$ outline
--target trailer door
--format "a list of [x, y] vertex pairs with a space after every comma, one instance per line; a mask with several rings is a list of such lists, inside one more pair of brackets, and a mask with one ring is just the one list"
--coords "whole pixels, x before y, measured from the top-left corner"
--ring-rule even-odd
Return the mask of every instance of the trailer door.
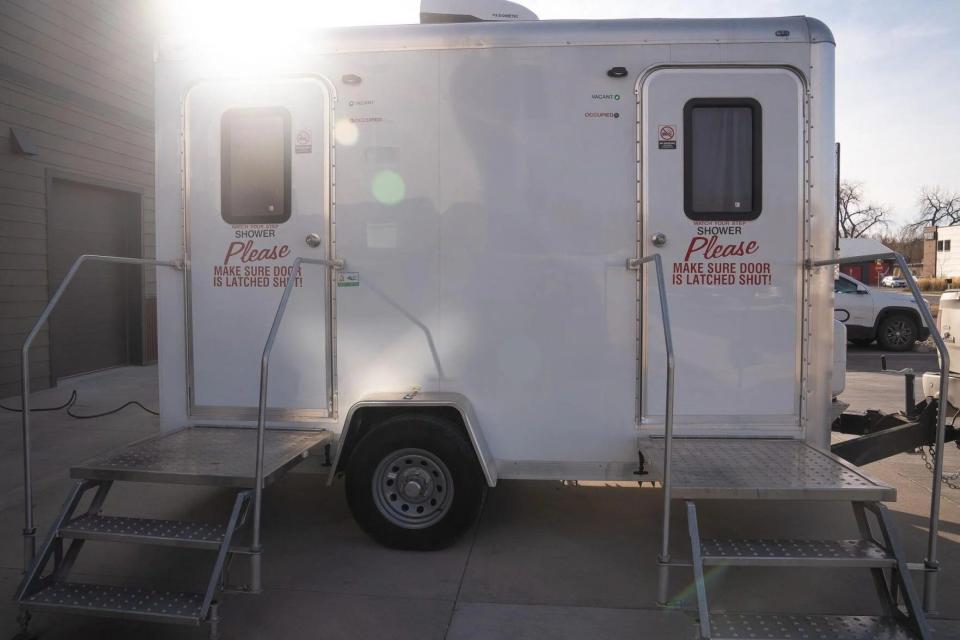
[[[803, 205], [803, 86], [794, 71], [777, 68], [672, 68], [655, 71], [642, 82], [640, 123], [642, 212], [639, 242], [643, 255], [662, 254], [676, 355], [675, 416], [678, 433], [693, 435], [800, 435], [800, 372]], [[645, 279], [641, 297], [641, 424], [662, 426], [664, 407], [664, 357], [661, 321], [655, 281], [651, 273]]]
[[[187, 276], [191, 414], [202, 417], [250, 419], [257, 413], [260, 356], [295, 257], [324, 258], [329, 256], [329, 93], [319, 80], [301, 79], [288, 81], [205, 83], [192, 88], [186, 101], [185, 221], [189, 268]], [[269, 401], [272, 419], [307, 420], [328, 416], [332, 410], [331, 277], [324, 267], [306, 264], [296, 284], [271, 356]]]

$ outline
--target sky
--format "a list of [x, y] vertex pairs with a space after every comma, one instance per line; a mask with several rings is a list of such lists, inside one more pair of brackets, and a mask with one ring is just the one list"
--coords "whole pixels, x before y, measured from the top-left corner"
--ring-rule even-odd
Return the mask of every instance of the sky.
[[[837, 138], [842, 144], [842, 175], [846, 179], [862, 183], [867, 201], [890, 208], [895, 227], [916, 217], [920, 188], [938, 185], [950, 191], [960, 191], [960, 0], [736, 0], [527, 0], [522, 3], [544, 19], [574, 19], [736, 17], [807, 15], [821, 19], [833, 30], [837, 44]], [[419, 21], [419, 0], [270, 0], [272, 18], [284, 12], [300, 13], [297, 22], [302, 26], [408, 23]], [[224, 13], [242, 18], [244, 8], [257, 7], [262, 12], [262, 0], [207, 0], [212, 20], [221, 28], [230, 28], [224, 21]], [[180, 9], [180, 19], [202, 20], [196, 0], [160, 0]], [[230, 12], [219, 10], [215, 5], [229, 3]]]

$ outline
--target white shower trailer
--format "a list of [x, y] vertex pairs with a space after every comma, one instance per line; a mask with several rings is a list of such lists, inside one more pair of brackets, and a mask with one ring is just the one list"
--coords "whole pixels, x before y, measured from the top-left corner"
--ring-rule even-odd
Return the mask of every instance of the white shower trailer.
[[757, 19], [474, 22], [352, 28], [319, 33], [291, 56], [266, 65], [199, 55], [188, 46], [160, 45], [156, 69], [157, 258], [185, 263], [185, 270], [158, 270], [159, 371], [162, 427], [255, 425], [261, 353], [295, 257], [330, 261], [332, 266], [302, 264], [271, 360], [268, 419], [270, 427], [327, 430], [338, 435], [328, 474], [345, 474], [349, 503], [362, 527], [386, 545], [422, 549], [446, 545], [473, 519], [486, 488], [501, 479], [635, 480], [641, 443], [663, 433], [666, 357], [655, 273], [629, 260], [659, 254], [663, 260], [676, 356], [675, 433], [679, 436], [796, 439], [822, 448], [829, 444], [834, 357], [833, 270], [805, 268], [805, 262], [834, 259], [834, 40], [826, 25], [809, 17]]

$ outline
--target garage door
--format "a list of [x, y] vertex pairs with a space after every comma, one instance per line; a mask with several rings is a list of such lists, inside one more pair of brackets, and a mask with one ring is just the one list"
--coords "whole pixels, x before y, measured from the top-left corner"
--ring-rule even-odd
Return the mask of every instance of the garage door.
[[[83, 266], [50, 319], [51, 376], [54, 381], [63, 377], [122, 365], [138, 363], [142, 360], [142, 300], [140, 267], [89, 263]], [[52, 179], [47, 202], [48, 284], [51, 295], [79, 255], [88, 254], [141, 257], [140, 194], [62, 179]]]

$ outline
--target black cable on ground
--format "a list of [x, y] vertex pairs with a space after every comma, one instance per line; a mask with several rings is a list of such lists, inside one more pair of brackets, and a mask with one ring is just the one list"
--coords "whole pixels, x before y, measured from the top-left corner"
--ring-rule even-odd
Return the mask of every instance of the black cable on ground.
[[[90, 419], [103, 417], [117, 413], [129, 406], [133, 405], [152, 415], [159, 416], [159, 413], [148, 408], [138, 401], [130, 401], [114, 409], [106, 411], [101, 413], [86, 415], [77, 414], [72, 411], [72, 407], [77, 403], [79, 396], [77, 391], [73, 390], [68, 400], [62, 405], [51, 407], [31, 408], [31, 412], [45, 412], [62, 410], [66, 410], [67, 415], [76, 419]], [[22, 413], [22, 408], [9, 407], [0, 403], [0, 409], [12, 412]]]
[[[76, 390], [73, 390], [68, 400], [64, 404], [53, 407], [31, 408], [31, 412], [40, 412], [55, 411], [64, 409], [68, 409], [78, 400], [78, 394]], [[22, 412], [22, 408], [9, 407], [0, 403], [0, 409], [12, 412]]]
[[72, 412], [70, 407], [67, 407], [67, 414], [76, 419], [89, 419], [102, 417], [116, 413], [131, 405], [137, 406], [144, 411], [153, 415], [159, 416], [159, 412], [154, 411], [148, 408], [136, 400], [130, 401], [114, 409], [101, 413], [89, 415], [79, 415]]

